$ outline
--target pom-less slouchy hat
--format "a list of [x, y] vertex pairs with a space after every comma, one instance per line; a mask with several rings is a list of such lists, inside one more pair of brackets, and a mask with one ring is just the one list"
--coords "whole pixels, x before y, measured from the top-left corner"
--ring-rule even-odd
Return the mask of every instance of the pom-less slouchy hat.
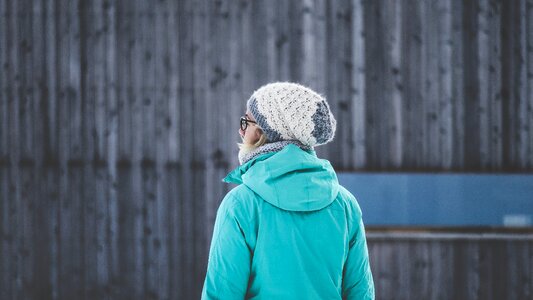
[[287, 140], [296, 140], [307, 146], [312, 147], [325, 144], [329, 142], [334, 138], [336, 127], [336, 121], [330, 110], [329, 106], [325, 98], [309, 88], [296, 83], [284, 82], [278, 82], [265, 85], [256, 90], [247, 102], [247, 107], [267, 137], [268, 142], [273, 142]]

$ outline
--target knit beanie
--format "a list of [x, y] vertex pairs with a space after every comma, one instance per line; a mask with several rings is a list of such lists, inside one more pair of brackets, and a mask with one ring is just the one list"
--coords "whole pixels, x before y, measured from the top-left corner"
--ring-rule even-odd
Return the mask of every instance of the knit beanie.
[[325, 98], [309, 88], [296, 83], [286, 82], [277, 82], [266, 84], [255, 91], [247, 102], [247, 107], [265, 134], [269, 142], [289, 140], [294, 140], [298, 141], [304, 145], [310, 147], [326, 144], [334, 138], [336, 127], [336, 121], [330, 110], [329, 106]]

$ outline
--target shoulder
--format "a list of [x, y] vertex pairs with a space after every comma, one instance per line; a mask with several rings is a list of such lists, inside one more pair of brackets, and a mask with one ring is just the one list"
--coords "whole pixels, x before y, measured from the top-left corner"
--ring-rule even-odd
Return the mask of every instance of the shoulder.
[[338, 196], [341, 200], [345, 206], [345, 208], [347, 212], [347, 214], [351, 215], [352, 218], [357, 218], [355, 219], [361, 218], [362, 214], [362, 212], [357, 200], [355, 196], [343, 186], [339, 185], [339, 192]]
[[219, 207], [219, 213], [227, 213], [234, 216], [240, 215], [244, 211], [252, 209], [256, 206], [258, 197], [253, 191], [244, 184], [240, 184], [228, 192], [223, 199]]

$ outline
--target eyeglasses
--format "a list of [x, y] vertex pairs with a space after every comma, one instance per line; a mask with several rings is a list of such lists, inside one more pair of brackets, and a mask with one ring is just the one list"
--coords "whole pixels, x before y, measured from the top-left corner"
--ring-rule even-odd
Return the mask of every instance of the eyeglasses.
[[251, 123], [258, 124], [254, 121], [246, 119], [246, 116], [245, 118], [244, 116], [240, 118], [240, 127], [244, 132], [247, 129], [248, 125], [248, 123]]

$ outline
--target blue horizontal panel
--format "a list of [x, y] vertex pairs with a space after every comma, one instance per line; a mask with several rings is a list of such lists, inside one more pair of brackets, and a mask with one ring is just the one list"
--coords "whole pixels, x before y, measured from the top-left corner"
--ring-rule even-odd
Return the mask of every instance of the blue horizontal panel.
[[341, 184], [347, 188], [357, 199], [363, 211], [364, 222], [368, 225], [431, 226], [510, 226], [533, 227], [533, 175], [525, 174], [447, 174], [413, 173], [339, 173], [338, 177]]

